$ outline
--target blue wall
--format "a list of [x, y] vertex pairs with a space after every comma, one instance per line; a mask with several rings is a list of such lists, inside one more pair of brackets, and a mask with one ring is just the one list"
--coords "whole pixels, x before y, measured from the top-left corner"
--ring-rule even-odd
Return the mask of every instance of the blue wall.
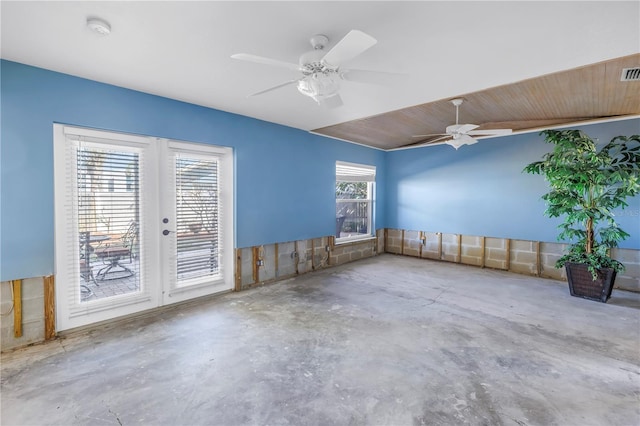
[[[377, 165], [379, 179], [384, 179], [384, 152], [310, 134], [300, 130], [49, 71], [3, 60], [0, 64], [1, 121], [0, 142], [1, 193], [0, 202], [0, 281], [53, 274], [54, 268], [54, 240], [53, 123], [57, 123], [233, 147], [236, 161], [236, 246], [242, 247], [303, 239], [333, 234], [335, 230], [335, 160]], [[375, 215], [377, 228], [384, 227], [384, 185], [380, 185]]]
[[[53, 274], [54, 265], [53, 122], [100, 129], [234, 147], [236, 162], [236, 247], [243, 247], [331, 235], [335, 228], [334, 175], [336, 160], [377, 165], [378, 187], [375, 212], [376, 228], [385, 227], [546, 241], [555, 241], [558, 221], [543, 217], [544, 204], [539, 197], [548, 190], [542, 177], [521, 173], [525, 165], [540, 158], [550, 147], [535, 133], [483, 140], [475, 145], [462, 147], [457, 151], [447, 145], [392, 152], [384, 152], [326, 138], [279, 125], [112, 86], [7, 61], [1, 61], [0, 202], [0, 281]], [[640, 134], [640, 119], [581, 126], [590, 135], [606, 142], [616, 135]], [[621, 246], [640, 249], [640, 197], [635, 197], [626, 210], [617, 212], [621, 226], [632, 235]]]
[[[543, 216], [545, 206], [540, 197], [549, 190], [542, 176], [522, 173], [523, 168], [528, 164], [539, 159], [553, 148], [537, 132], [498, 138], [486, 139], [474, 145], [461, 147], [458, 151], [447, 145], [392, 152], [387, 153], [386, 210], [387, 227], [392, 228], [418, 230], [552, 242], [556, 240], [558, 220]], [[610, 141], [614, 136], [640, 134], [640, 118], [599, 124], [580, 126], [586, 133], [604, 143]], [[620, 245], [626, 248], [640, 248], [640, 197], [635, 197], [624, 210], [616, 210], [618, 222], [632, 236]]]

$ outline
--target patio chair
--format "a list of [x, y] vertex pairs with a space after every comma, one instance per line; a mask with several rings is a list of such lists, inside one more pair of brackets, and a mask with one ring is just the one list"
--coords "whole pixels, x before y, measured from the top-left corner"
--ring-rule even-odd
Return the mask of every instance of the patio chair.
[[[88, 285], [91, 280], [94, 284], [98, 285], [93, 274], [90, 257], [94, 249], [93, 248], [90, 243], [90, 231], [81, 231], [79, 234], [80, 252], [79, 267], [80, 275]], [[81, 293], [84, 300], [93, 294], [93, 292], [86, 284], [80, 284]]]
[[137, 222], [132, 221], [129, 226], [127, 232], [121, 237], [119, 242], [114, 244], [108, 244], [101, 248], [95, 249], [95, 255], [107, 265], [99, 270], [96, 275], [96, 280], [101, 281], [124, 278], [134, 275], [134, 271], [121, 263], [123, 259], [129, 258], [129, 263], [132, 263], [135, 256], [134, 250], [138, 236], [138, 227]]
[[91, 254], [94, 250], [90, 243], [90, 231], [79, 231], [80, 257], [79, 261], [80, 265], [80, 274], [83, 279], [87, 282], [92, 281], [95, 283], [95, 278], [92, 271], [90, 259]]

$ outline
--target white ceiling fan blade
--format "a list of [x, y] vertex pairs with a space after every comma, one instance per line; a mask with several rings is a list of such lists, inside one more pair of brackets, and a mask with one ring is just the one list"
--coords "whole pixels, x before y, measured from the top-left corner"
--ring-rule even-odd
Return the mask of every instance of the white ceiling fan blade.
[[452, 134], [464, 134], [479, 127], [478, 125], [470, 124], [455, 124], [453, 125], [447, 126], [446, 131], [447, 133]]
[[448, 141], [446, 141], [446, 144], [450, 145], [456, 149], [456, 150], [462, 146], [465, 145], [470, 145], [474, 144], [478, 142], [477, 140], [465, 134], [463, 134], [456, 137], [455, 137]]
[[466, 134], [463, 134], [459, 136], [458, 140], [463, 142], [463, 144], [465, 144], [469, 145], [474, 144], [478, 142], [477, 139], [474, 138]]
[[318, 103], [322, 106], [331, 109], [339, 107], [343, 105], [344, 104], [339, 94], [335, 94], [335, 95], [323, 99]]
[[401, 146], [402, 148], [406, 147], [415, 146], [424, 146], [437, 143], [442, 141], [446, 139], [450, 139], [452, 135], [446, 135], [442, 134], [444, 135], [423, 135], [421, 136], [417, 135], [412, 137], [420, 137], [425, 138], [434, 136], [438, 136], [438, 137], [428, 140], [422, 140], [403, 145]]
[[436, 136], [450, 137], [452, 135], [450, 135], [446, 133], [440, 133], [436, 134], [431, 134], [419, 135], [415, 135], [411, 136], [414, 138], [424, 138]]
[[286, 86], [289, 85], [294, 84], [298, 82], [298, 80], [291, 80], [286, 82], [272, 87], [252, 94], [247, 97], [251, 97], [259, 95], [273, 91]]
[[478, 125], [470, 124], [461, 124], [458, 130], [461, 133], [466, 134], [471, 131], [479, 127]]
[[512, 129], [488, 129], [486, 130], [475, 130], [467, 132], [468, 135], [484, 135], [488, 136], [491, 135], [505, 135], [510, 134], [512, 133]]
[[299, 71], [300, 69], [299, 65], [297, 64], [282, 61], [275, 59], [268, 58], [255, 55], [242, 53], [238, 53], [231, 56], [231, 58], [245, 61], [263, 64], [277, 66], [287, 68], [295, 71]]
[[445, 143], [453, 147], [457, 150], [462, 146], [465, 144], [463, 143], [462, 143], [457, 139], [452, 139], [445, 142]]
[[338, 67], [343, 63], [357, 56], [365, 51], [369, 48], [377, 43], [376, 39], [358, 30], [351, 30], [348, 34], [339, 41], [322, 59], [322, 61], [333, 67]]
[[449, 135], [443, 135], [438, 137], [427, 141], [426, 144], [431, 144], [445, 140], [451, 138], [451, 136]]
[[355, 69], [345, 69], [340, 74], [344, 80], [353, 82], [382, 85], [390, 85], [399, 83], [408, 75], [404, 74], [390, 72]]

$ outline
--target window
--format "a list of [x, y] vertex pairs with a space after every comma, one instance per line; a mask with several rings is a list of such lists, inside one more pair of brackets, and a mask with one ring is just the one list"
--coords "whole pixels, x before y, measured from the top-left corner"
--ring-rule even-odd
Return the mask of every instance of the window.
[[336, 166], [336, 238], [340, 242], [373, 236], [372, 212], [373, 196], [373, 187], [375, 180], [375, 166], [362, 165], [337, 161]]

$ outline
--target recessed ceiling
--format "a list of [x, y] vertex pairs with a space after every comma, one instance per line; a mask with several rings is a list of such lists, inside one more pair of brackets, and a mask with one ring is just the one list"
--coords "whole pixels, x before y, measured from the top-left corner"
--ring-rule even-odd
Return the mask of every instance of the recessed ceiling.
[[[480, 1], [414, 2], [109, 2], [89, 1], [63, 2], [1, 2], [1, 58], [234, 113], [383, 148], [392, 148], [409, 142], [413, 134], [438, 133], [455, 120], [455, 112], [448, 100], [457, 96], [467, 99], [460, 109], [461, 121], [479, 124], [502, 121], [515, 128], [524, 120], [547, 120], [638, 113], [638, 82], [630, 82], [620, 93], [613, 83], [603, 82], [603, 74], [610, 75], [610, 66], [638, 66], [640, 2], [579, 1], [561, 2], [484, 2]], [[329, 48], [352, 29], [358, 29], [378, 39], [377, 44], [344, 66], [405, 74], [399, 83], [383, 86], [344, 82], [341, 93], [345, 106], [333, 109], [322, 108], [290, 86], [251, 98], [247, 95], [297, 77], [292, 70], [232, 60], [233, 53], [248, 53], [294, 62], [310, 47], [308, 39], [316, 33], [329, 36]], [[99, 37], [86, 27], [87, 18], [103, 18], [111, 27], [110, 35]], [[620, 104], [612, 101], [611, 90], [623, 98]], [[551, 89], [555, 98], [544, 95]]]

